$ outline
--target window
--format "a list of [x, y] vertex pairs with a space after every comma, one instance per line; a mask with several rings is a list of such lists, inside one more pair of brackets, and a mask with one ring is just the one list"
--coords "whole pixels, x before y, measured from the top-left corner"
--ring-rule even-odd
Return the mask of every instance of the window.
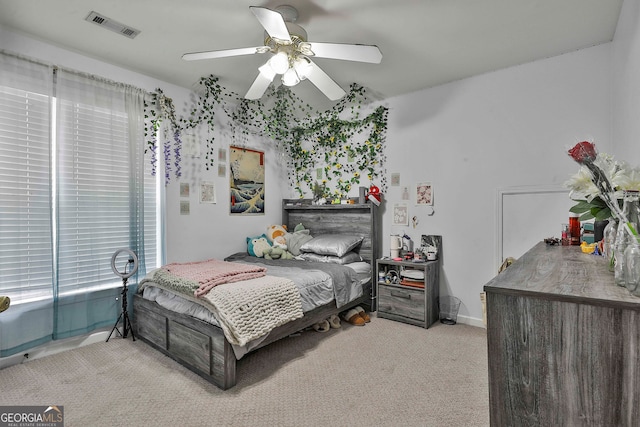
[[[133, 248], [141, 259], [141, 265], [153, 268], [160, 264], [158, 246], [159, 239], [158, 214], [159, 186], [144, 160], [142, 126], [136, 115], [143, 116], [142, 105], [137, 113], [132, 113], [122, 86], [58, 69], [54, 99], [38, 81], [54, 81], [50, 67], [42, 66], [38, 76], [30, 81], [23, 76], [17, 85], [8, 77], [7, 62], [20, 64], [18, 58], [3, 58], [0, 84], [0, 292], [11, 297], [13, 302], [28, 301], [67, 293], [82, 292], [121, 285], [120, 279], [111, 271], [111, 255], [119, 248]], [[24, 71], [16, 68], [15, 73], [19, 77]]]

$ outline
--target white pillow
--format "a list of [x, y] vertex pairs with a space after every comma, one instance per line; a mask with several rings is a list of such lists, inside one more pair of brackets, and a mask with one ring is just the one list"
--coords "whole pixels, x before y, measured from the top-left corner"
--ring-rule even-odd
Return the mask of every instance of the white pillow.
[[310, 252], [321, 255], [327, 255], [341, 257], [358, 246], [363, 241], [363, 236], [357, 235], [331, 234], [323, 234], [315, 237], [311, 240], [303, 244], [300, 248], [300, 252]]

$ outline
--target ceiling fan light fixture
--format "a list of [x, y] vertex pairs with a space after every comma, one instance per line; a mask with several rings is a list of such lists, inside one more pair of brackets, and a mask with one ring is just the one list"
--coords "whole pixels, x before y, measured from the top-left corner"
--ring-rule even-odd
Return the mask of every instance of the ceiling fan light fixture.
[[289, 60], [288, 55], [284, 52], [280, 51], [273, 56], [268, 62], [269, 66], [272, 68], [275, 73], [280, 74], [284, 74], [289, 68]]
[[283, 74], [282, 79], [282, 84], [289, 87], [294, 86], [300, 83], [300, 79], [294, 68], [290, 68]]
[[293, 66], [297, 74], [301, 80], [305, 80], [312, 71], [312, 67], [309, 59], [304, 56], [298, 56], [293, 63]]
[[381, 63], [382, 54], [376, 45], [370, 45], [318, 42], [309, 42], [305, 29], [295, 23], [297, 16], [297, 11], [294, 7], [286, 5], [273, 10], [265, 7], [253, 6], [248, 7], [263, 27], [265, 33], [264, 46], [201, 52], [188, 53], [181, 56], [186, 61], [268, 53], [272, 55], [259, 69], [259, 73], [245, 95], [245, 99], [259, 99], [278, 74], [283, 85], [294, 86], [302, 80], [307, 80], [331, 100], [338, 100], [347, 93], [310, 58], [323, 58], [370, 63]]

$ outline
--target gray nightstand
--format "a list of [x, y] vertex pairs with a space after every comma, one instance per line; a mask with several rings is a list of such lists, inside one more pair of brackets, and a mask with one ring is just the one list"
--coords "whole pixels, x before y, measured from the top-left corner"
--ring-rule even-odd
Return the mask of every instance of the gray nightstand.
[[390, 319], [427, 328], [438, 319], [439, 275], [440, 264], [438, 260], [422, 262], [402, 261], [395, 261], [387, 259], [380, 259], [376, 261], [377, 281], [377, 317]]

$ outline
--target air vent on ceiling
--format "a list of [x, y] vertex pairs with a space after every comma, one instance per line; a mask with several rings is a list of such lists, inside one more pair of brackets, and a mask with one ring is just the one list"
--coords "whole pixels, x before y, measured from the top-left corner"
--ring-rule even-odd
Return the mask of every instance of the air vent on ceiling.
[[94, 23], [112, 31], [119, 33], [127, 37], [132, 39], [136, 37], [140, 32], [140, 31], [120, 23], [114, 20], [99, 14], [93, 10], [85, 19], [86, 21]]

